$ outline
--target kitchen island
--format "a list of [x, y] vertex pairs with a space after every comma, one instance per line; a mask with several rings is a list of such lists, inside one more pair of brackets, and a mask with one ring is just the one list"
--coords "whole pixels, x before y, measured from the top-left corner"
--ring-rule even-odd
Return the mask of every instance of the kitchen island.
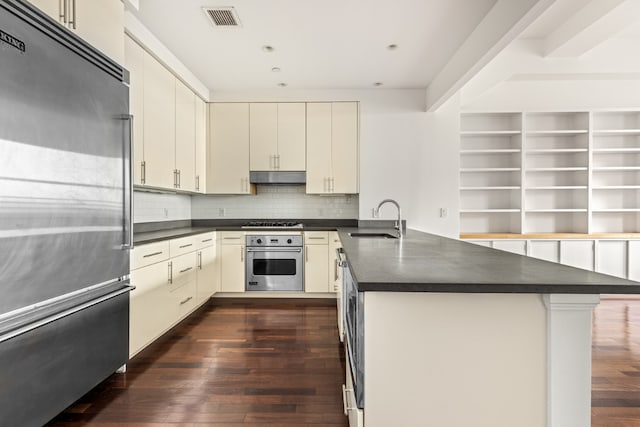
[[[347, 295], [345, 306], [347, 319], [353, 307], [360, 307], [351, 327], [347, 325], [347, 368], [345, 402], [352, 425], [362, 423], [368, 427], [396, 425], [409, 426], [522, 426], [585, 427], [590, 425], [591, 379], [591, 316], [601, 293], [640, 294], [640, 284], [621, 279], [411, 230], [401, 239], [353, 237], [349, 234], [363, 229], [339, 229], [348, 268], [357, 297]], [[351, 359], [360, 364], [360, 377], [357, 369], [349, 369]]]

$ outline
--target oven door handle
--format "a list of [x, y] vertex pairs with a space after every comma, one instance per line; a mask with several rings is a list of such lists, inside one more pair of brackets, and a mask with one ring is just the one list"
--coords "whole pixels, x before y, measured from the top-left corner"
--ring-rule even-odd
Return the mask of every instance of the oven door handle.
[[302, 248], [254, 248], [248, 247], [246, 252], [295, 252], [300, 253], [302, 250]]

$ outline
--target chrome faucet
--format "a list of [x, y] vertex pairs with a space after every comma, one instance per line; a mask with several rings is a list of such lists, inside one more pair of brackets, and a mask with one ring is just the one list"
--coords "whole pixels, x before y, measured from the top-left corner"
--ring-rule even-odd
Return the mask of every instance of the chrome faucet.
[[379, 211], [382, 206], [386, 203], [393, 203], [396, 207], [398, 212], [398, 216], [394, 226], [398, 234], [398, 238], [401, 238], [403, 235], [402, 227], [401, 210], [400, 205], [395, 200], [391, 199], [383, 199], [374, 211], [374, 217], [379, 219]]

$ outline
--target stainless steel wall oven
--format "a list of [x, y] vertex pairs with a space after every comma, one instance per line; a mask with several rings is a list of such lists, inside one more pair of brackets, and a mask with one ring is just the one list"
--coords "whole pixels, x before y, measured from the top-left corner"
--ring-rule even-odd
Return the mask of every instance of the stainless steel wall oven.
[[304, 291], [303, 235], [246, 235], [246, 291]]

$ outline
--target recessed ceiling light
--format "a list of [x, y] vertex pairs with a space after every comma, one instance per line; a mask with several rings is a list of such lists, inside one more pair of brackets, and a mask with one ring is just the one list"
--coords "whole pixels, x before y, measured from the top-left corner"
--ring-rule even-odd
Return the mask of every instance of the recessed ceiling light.
[[263, 47], [262, 45], [262, 50], [269, 53], [274, 51], [276, 49], [272, 46], [268, 45], [264, 45]]
[[286, 83], [282, 82], [281, 82], [277, 84], [279, 87], [286, 87], [287, 85]]
[[387, 49], [392, 50], [394, 50], [398, 48], [398, 45], [394, 44], [389, 44], [387, 47]]
[[278, 67], [274, 67], [270, 70], [273, 72], [279, 72], [282, 70]]
[[373, 85], [374, 86], [378, 87], [383, 85], [383, 83], [381, 82], [377, 82], [373, 83]]

